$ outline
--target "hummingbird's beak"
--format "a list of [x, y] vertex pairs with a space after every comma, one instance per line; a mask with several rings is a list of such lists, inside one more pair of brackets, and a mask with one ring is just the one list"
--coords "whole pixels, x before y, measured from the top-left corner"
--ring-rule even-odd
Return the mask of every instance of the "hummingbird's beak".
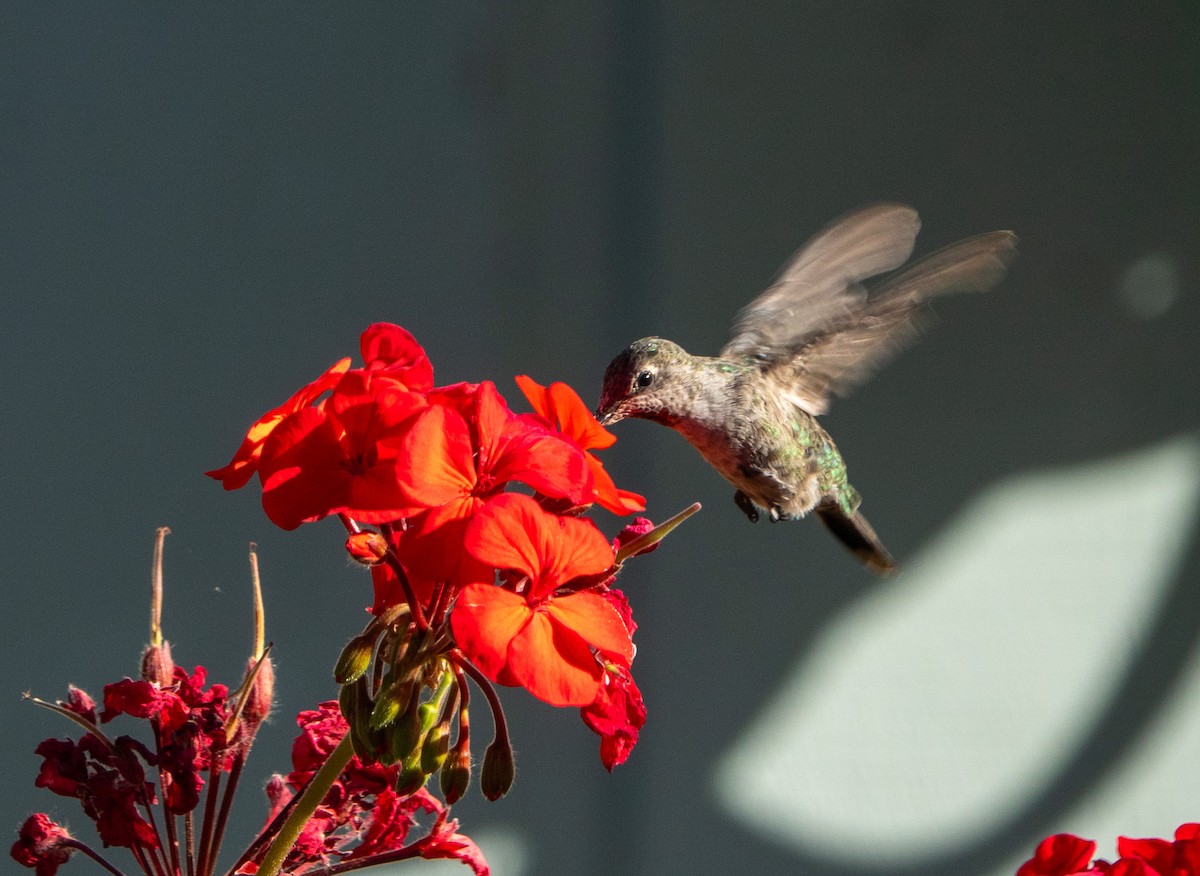
[[611, 406], [606, 410], [602, 403], [597, 409], [594, 415], [601, 426], [607, 426], [623, 418], [622, 414], [618, 413], [619, 408], [615, 405]]

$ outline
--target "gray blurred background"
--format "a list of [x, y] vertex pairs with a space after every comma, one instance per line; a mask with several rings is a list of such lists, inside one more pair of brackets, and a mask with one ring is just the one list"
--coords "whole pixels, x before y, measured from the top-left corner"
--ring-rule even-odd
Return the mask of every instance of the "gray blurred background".
[[358, 333], [372, 321], [400, 322], [425, 344], [440, 381], [494, 379], [516, 407], [512, 374], [567, 381], [594, 402], [607, 360], [634, 337], [663, 333], [696, 352], [716, 352], [736, 311], [806, 237], [842, 211], [881, 198], [914, 203], [925, 219], [919, 253], [983, 230], [1014, 228], [1023, 253], [1003, 286], [983, 297], [944, 302], [934, 331], [826, 417], [875, 526], [908, 571], [885, 584], [868, 575], [816, 523], [752, 527], [730, 501], [731, 489], [676, 435], [647, 423], [624, 423], [606, 463], [621, 485], [644, 493], [657, 520], [699, 499], [706, 509], [623, 578], [640, 624], [636, 672], [651, 714], [631, 761], [608, 776], [578, 715], [505, 691], [519, 761], [516, 789], [497, 805], [473, 795], [454, 809], [503, 875], [758, 872], [856, 876], [1011, 872], [1043, 834], [1063, 829], [1095, 837], [1109, 854], [1114, 834], [1163, 835], [1200, 813], [1199, 380], [1200, 18], [1193, 3], [630, 3], [379, 4], [327, 7], [8, 4], [0, 12], [0, 371], [4, 376], [0, 674], [1, 824], [46, 809], [87, 836], [85, 819], [66, 801], [34, 788], [36, 742], [70, 728], [18, 698], [24, 689], [50, 699], [134, 673], [145, 640], [152, 533], [168, 523], [166, 629], [178, 661], [233, 682], [250, 647], [247, 541], [258, 541], [278, 670], [278, 714], [256, 747], [230, 851], [259, 826], [265, 807], [254, 786], [286, 764], [296, 711], [335, 694], [329, 671], [341, 643], [361, 627], [370, 581], [346, 562], [333, 521], [283, 534], [263, 517], [254, 488], [228, 495], [200, 473], [227, 461], [249, 422], [342, 355], [356, 354]]

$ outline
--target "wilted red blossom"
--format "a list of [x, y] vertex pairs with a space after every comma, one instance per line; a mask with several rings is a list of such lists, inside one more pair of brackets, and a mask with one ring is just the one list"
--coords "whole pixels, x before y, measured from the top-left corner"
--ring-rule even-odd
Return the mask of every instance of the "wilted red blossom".
[[638, 494], [617, 488], [600, 461], [590, 450], [607, 449], [617, 439], [597, 421], [590, 410], [567, 384], [558, 381], [545, 388], [524, 374], [514, 378], [536, 413], [553, 425], [583, 451], [592, 475], [594, 486], [594, 501], [607, 510], [620, 515], [645, 510], [645, 499]]
[[71, 838], [68, 832], [43, 813], [37, 813], [27, 818], [18, 831], [18, 839], [11, 848], [10, 854], [16, 861], [24, 866], [35, 870], [37, 876], [55, 876], [60, 865], [66, 862], [75, 850], [70, 844]]
[[584, 723], [601, 737], [600, 755], [603, 765], [610, 771], [616, 766], [625, 762], [638, 740], [640, 730], [646, 720], [646, 711], [641, 695], [627, 667], [618, 662], [610, 662], [605, 665], [604, 679], [594, 702], [580, 710]]
[[[400, 765], [365, 764], [355, 756], [327, 793], [285, 861], [284, 872], [298, 874], [345, 860], [357, 860], [401, 850], [421, 814], [436, 817], [429, 834], [412, 845], [412, 856], [455, 858], [472, 867], [478, 876], [487, 876], [489, 871], [480, 851], [468, 837], [453, 832], [458, 822], [446, 822], [447, 807], [423, 788], [408, 796], [399, 796], [394, 789]], [[350, 729], [334, 701], [300, 713], [296, 720], [301, 730], [292, 748], [293, 770], [287, 777], [274, 777], [267, 791], [272, 801], [272, 818], [309, 780]]]

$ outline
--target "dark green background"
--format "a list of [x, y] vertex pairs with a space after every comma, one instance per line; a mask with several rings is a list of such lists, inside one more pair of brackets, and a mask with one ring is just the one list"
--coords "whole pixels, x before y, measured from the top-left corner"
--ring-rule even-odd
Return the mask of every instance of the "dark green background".
[[[295, 711], [334, 694], [328, 668], [370, 599], [367, 578], [347, 566], [333, 522], [282, 534], [265, 520], [252, 489], [228, 496], [199, 473], [226, 462], [248, 422], [340, 356], [356, 353], [358, 332], [372, 321], [398, 321], [423, 341], [442, 381], [493, 379], [516, 405], [512, 374], [566, 380], [593, 402], [606, 361], [633, 337], [662, 333], [701, 353], [718, 349], [733, 314], [802, 240], [836, 214], [874, 199], [903, 199], [923, 212], [922, 251], [983, 230], [1016, 229], [1023, 253], [1004, 286], [983, 298], [945, 303], [939, 328], [827, 417], [873, 522], [902, 562], [985, 483], [1006, 474], [1129, 451], [1198, 428], [1199, 26], [1191, 4], [973, 2], [280, 5], [8, 4], [0, 13], [0, 316], [3, 635], [0, 639], [0, 776], [4, 825], [46, 808], [81, 829], [85, 821], [66, 802], [33, 788], [36, 741], [68, 730], [57, 718], [18, 701], [25, 688], [52, 700], [72, 681], [99, 695], [103, 683], [135, 671], [146, 633], [150, 549], [155, 526], [168, 524], [166, 629], [179, 661], [233, 681], [249, 648], [246, 542], [258, 541], [278, 670], [278, 716], [255, 751], [240, 827], [259, 825], [254, 784], [285, 763]], [[699, 499], [707, 508], [661, 551], [631, 567], [625, 582], [640, 623], [637, 671], [651, 717], [631, 762], [608, 777], [579, 718], [507, 691], [521, 772], [513, 794], [500, 804], [461, 804], [466, 830], [511, 826], [530, 844], [529, 874], [792, 872], [844, 876], [894, 872], [883, 849], [874, 868], [784, 849], [730, 821], [708, 794], [712, 762], [825, 623], [875, 584], [814, 524], [750, 527], [729, 501], [730, 489], [674, 434], [633, 422], [606, 460], [620, 484], [647, 494], [656, 519]], [[1170, 678], [1192, 650], [1200, 603], [1194, 523], [1188, 567], [1160, 636], [1145, 647], [1145, 680], [1088, 756], [1015, 820], [967, 843], [955, 837], [922, 874], [975, 873], [1025, 849], [1138, 737], [1141, 720], [1170, 697]], [[1179, 300], [1159, 319], [1134, 320], [1117, 297], [1121, 272], [1149, 251], [1167, 253], [1179, 272]]]

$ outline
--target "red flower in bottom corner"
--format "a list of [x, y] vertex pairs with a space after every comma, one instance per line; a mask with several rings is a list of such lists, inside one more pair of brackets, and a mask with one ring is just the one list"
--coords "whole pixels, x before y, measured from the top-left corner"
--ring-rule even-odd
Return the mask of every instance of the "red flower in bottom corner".
[[1048, 837], [1040, 843], [1032, 858], [1018, 869], [1017, 876], [1086, 876], [1091, 873], [1106, 876], [1200, 876], [1200, 823], [1185, 823], [1176, 829], [1173, 841], [1156, 838], [1139, 838], [1119, 837], [1117, 841], [1118, 859], [1111, 863], [1103, 859], [1093, 859], [1096, 843], [1070, 834], [1058, 834]]

